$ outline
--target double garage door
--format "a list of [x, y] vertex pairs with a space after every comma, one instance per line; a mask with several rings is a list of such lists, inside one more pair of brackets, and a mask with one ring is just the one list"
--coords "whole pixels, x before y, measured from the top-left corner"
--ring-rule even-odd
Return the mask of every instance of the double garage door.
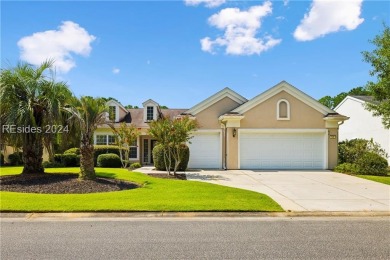
[[[293, 132], [269, 133], [241, 130], [236, 138], [239, 138], [238, 153], [239, 169], [326, 169], [326, 137], [325, 132], [309, 132], [301, 133]], [[188, 167], [194, 169], [218, 169], [222, 168], [222, 140], [220, 130], [213, 132], [196, 132], [189, 145], [190, 151], [190, 158]]]
[[240, 153], [240, 168], [244, 169], [326, 169], [325, 159], [326, 161], [325, 151], [325, 132], [309, 133], [267, 133], [245, 132], [244, 131], [240, 133], [239, 147]]

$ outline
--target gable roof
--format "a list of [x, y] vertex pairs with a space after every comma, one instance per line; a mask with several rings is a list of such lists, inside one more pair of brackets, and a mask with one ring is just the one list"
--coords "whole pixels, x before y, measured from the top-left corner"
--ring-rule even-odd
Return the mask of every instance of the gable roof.
[[353, 95], [349, 95], [345, 97], [334, 109], [336, 111], [338, 110], [340, 106], [341, 106], [348, 100], [352, 100], [360, 103], [363, 104], [367, 102], [375, 102], [372, 96], [365, 96]]
[[186, 110], [186, 114], [190, 114], [194, 115], [202, 111], [207, 108], [216, 103], [224, 98], [228, 97], [229, 98], [241, 105], [242, 104], [248, 101], [248, 100], [234, 91], [227, 87], [225, 88], [206, 99], [191, 108], [187, 111]]
[[107, 101], [106, 104], [108, 106], [111, 104], [113, 104], [119, 107], [125, 111], [127, 111], [127, 109], [119, 102], [112, 99], [111, 99]]
[[142, 104], [144, 107], [149, 104], [152, 104], [156, 106], [159, 106], [159, 104], [155, 101], [151, 99], [149, 99], [142, 103]]
[[283, 91], [284, 91], [316, 110], [325, 115], [331, 113], [335, 113], [335, 111], [323, 105], [313, 98], [301, 91], [285, 81], [281, 81], [281, 82], [250, 100], [232, 111], [236, 113], [242, 114], [253, 108], [258, 105], [267, 100], [273, 96]]

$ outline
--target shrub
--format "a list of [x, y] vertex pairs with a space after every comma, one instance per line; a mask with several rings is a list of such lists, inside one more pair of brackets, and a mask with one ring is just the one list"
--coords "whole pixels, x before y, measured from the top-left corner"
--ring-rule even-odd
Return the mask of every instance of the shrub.
[[112, 153], [107, 153], [109, 154], [102, 154], [98, 156], [97, 162], [97, 166], [100, 167], [116, 168], [120, 168], [122, 164], [121, 163], [120, 157], [116, 154]]
[[[154, 165], [157, 170], [161, 170], [165, 171], [166, 169], [164, 161], [164, 149], [162, 145], [158, 144], [153, 149], [152, 154], [153, 152], [153, 157]], [[181, 161], [179, 165], [177, 170], [180, 171], [184, 171], [187, 169], [189, 158], [190, 153], [189, 152], [189, 148], [186, 144], [182, 144], [181, 148], [182, 150], [182, 154]], [[174, 158], [171, 158], [171, 167], [173, 171], [174, 163]]]
[[58, 168], [63, 167], [65, 166], [61, 163], [55, 162], [46, 161], [44, 162], [43, 163], [43, 167], [46, 168]]
[[23, 165], [22, 154], [22, 152], [15, 152], [13, 153], [8, 156], [9, 163], [12, 167], [13, 166]]
[[356, 161], [357, 169], [357, 173], [361, 174], [374, 175], [387, 175], [388, 165], [388, 163], [386, 159], [379, 155], [373, 152], [367, 152]]
[[344, 163], [340, 164], [334, 168], [334, 171], [342, 173], [355, 173], [357, 172], [357, 168], [356, 164], [348, 163]]
[[76, 148], [71, 148], [65, 151], [64, 154], [73, 154], [80, 155], [80, 148], [74, 147]]
[[111, 153], [115, 154], [119, 156], [120, 155], [119, 148], [118, 146], [110, 145], [95, 145], [94, 148], [94, 159], [95, 167], [97, 164], [97, 160], [99, 156], [99, 155], [103, 154], [107, 154]]
[[0, 165], [3, 166], [4, 164], [4, 156], [2, 152], [0, 155]]
[[140, 163], [136, 162], [134, 164], [133, 162], [130, 166], [130, 169], [134, 169], [141, 168], [142, 167]]
[[388, 162], [384, 157], [388, 157], [387, 156], [386, 152], [381, 148], [379, 144], [374, 142], [373, 140], [358, 139], [354, 139], [350, 140], [347, 140], [339, 143], [339, 164], [334, 171], [358, 174], [385, 175], [387, 174]]
[[79, 156], [75, 154], [67, 153], [69, 154], [55, 154], [54, 157], [54, 162], [60, 164], [61, 164], [66, 167], [76, 167], [80, 165], [80, 156]]
[[387, 157], [387, 156], [386, 152], [382, 149], [378, 143], [376, 143], [371, 139], [372, 140], [358, 139], [351, 139], [353, 140], [348, 140], [340, 142], [338, 148], [339, 146], [339, 163], [354, 163], [360, 158], [367, 152], [372, 152], [377, 154], [383, 157]]

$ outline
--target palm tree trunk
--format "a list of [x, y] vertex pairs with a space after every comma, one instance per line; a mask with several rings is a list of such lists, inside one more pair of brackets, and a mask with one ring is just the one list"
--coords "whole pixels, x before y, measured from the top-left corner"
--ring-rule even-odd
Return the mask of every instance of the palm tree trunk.
[[23, 145], [23, 162], [24, 166], [22, 174], [40, 174], [44, 173], [44, 169], [42, 165], [42, 161], [43, 149], [42, 139], [41, 135], [35, 134], [26, 134], [26, 139]]
[[81, 154], [80, 161], [80, 171], [79, 178], [83, 180], [89, 180], [96, 179], [96, 176], [94, 168], [94, 156], [93, 158], [94, 152], [94, 148], [89, 139], [89, 138], [82, 137], [80, 148], [80, 156]]

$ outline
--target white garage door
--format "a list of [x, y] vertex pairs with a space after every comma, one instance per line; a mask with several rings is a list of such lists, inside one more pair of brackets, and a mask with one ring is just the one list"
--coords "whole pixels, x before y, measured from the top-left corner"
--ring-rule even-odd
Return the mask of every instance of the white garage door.
[[191, 140], [191, 144], [189, 144], [190, 152], [190, 156], [189, 161], [188, 168], [197, 169], [206, 168], [213, 169], [221, 168], [221, 157], [222, 159], [221, 150], [221, 143], [220, 132], [197, 132]]
[[240, 168], [243, 169], [326, 169], [325, 162], [325, 133], [248, 133], [242, 132], [240, 135]]

